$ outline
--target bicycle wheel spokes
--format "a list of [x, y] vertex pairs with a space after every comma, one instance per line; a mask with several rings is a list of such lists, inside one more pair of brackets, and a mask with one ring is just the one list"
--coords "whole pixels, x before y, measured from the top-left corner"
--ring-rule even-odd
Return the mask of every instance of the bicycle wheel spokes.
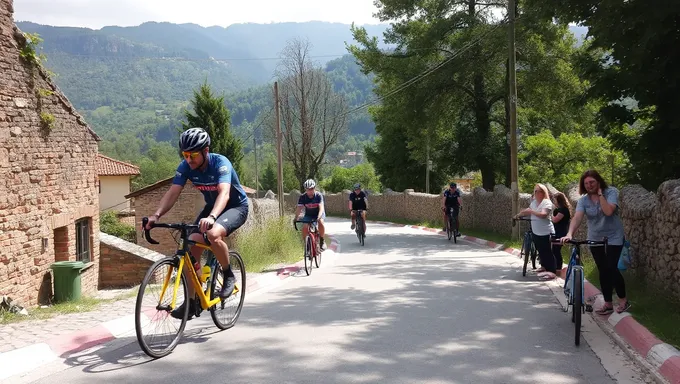
[[[187, 288], [185, 280], [174, 266], [173, 258], [167, 258], [158, 261], [149, 269], [139, 289], [135, 311], [135, 324], [138, 342], [145, 353], [154, 358], [160, 358], [170, 353], [178, 343], [185, 326], [188, 313], [188, 309], [185, 305], [185, 310], [181, 319], [173, 318], [170, 313], [173, 309], [171, 305], [173, 299], [175, 283], [180, 278], [175, 308], [184, 303], [187, 296]], [[167, 285], [165, 283], [168, 276]]]
[[307, 235], [305, 242], [305, 250], [304, 265], [305, 271], [307, 275], [310, 275], [312, 271], [312, 258], [313, 252], [314, 252], [312, 243], [311, 236]]
[[[246, 273], [244, 264], [242, 259], [238, 253], [233, 251], [229, 254], [231, 270], [235, 278], [235, 286], [231, 295], [214, 306], [210, 308], [211, 314], [213, 321], [217, 327], [223, 330], [233, 327], [237, 320], [241, 312], [245, 296], [246, 288]], [[223, 286], [224, 281], [223, 270], [219, 263], [217, 263], [212, 273], [211, 286], [211, 299], [216, 298]]]

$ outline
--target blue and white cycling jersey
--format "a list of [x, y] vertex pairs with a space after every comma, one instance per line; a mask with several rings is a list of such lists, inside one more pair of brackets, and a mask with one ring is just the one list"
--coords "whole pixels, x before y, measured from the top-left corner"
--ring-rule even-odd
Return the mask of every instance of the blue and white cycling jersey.
[[227, 183], [231, 184], [229, 199], [225, 210], [231, 208], [242, 206], [248, 206], [248, 201], [247, 196], [231, 163], [225, 156], [213, 153], [209, 153], [207, 159], [208, 165], [205, 171], [196, 170], [192, 170], [185, 160], [180, 163], [173, 179], [172, 184], [184, 186], [188, 179], [203, 194], [206, 205], [210, 207], [214, 206], [218, 193], [218, 184], [223, 183]]
[[320, 192], [316, 191], [313, 197], [310, 198], [305, 192], [299, 197], [298, 206], [301, 206], [305, 208], [305, 218], [312, 218], [316, 219], [319, 213], [320, 205], [324, 203], [323, 195]]

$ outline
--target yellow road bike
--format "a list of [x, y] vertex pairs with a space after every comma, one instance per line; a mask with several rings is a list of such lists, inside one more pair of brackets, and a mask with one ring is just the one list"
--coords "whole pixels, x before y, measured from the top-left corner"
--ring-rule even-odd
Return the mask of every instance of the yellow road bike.
[[[187, 300], [188, 296], [187, 278], [193, 286], [196, 293], [194, 302], [196, 303], [192, 316], [199, 317], [203, 310], [209, 310], [214, 324], [223, 331], [234, 326], [241, 312], [245, 297], [246, 273], [243, 260], [237, 252], [229, 251], [229, 263], [236, 280], [234, 289], [229, 297], [222, 299], [219, 295], [223, 282], [223, 269], [215, 257], [205, 236], [206, 245], [189, 240], [189, 235], [199, 226], [194, 224], [177, 224], [153, 223], [152, 228], [166, 228], [180, 231], [177, 254], [156, 261], [148, 270], [140, 286], [135, 307], [135, 325], [137, 338], [140, 346], [145, 353], [154, 358], [159, 358], [170, 354], [179, 342], [189, 317], [190, 305], [184, 305], [182, 313], [175, 318], [170, 313]], [[201, 259], [205, 259], [205, 265], [197, 272], [193, 266], [197, 262], [189, 251], [194, 245], [204, 249]], [[151, 238], [149, 230], [144, 229], [144, 236], [150, 244], [160, 244]], [[147, 331], [160, 331], [160, 336], [148, 335]], [[149, 220], [144, 217], [141, 225], [145, 228]], [[185, 273], [181, 273], [184, 267]]]

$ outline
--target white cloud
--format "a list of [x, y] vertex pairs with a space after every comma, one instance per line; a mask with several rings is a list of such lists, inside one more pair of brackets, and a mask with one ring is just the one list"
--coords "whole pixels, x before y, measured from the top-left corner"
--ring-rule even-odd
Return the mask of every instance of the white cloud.
[[99, 28], [109, 25], [129, 26], [138, 25], [147, 21], [182, 23], [193, 23], [205, 26], [219, 25], [224, 27], [236, 23], [302, 22], [314, 20], [345, 23], [374, 24], [380, 22], [373, 15], [377, 10], [373, 4], [373, 0], [250, 0], [137, 0], [14, 0], [16, 21], [30, 21], [42, 24]]

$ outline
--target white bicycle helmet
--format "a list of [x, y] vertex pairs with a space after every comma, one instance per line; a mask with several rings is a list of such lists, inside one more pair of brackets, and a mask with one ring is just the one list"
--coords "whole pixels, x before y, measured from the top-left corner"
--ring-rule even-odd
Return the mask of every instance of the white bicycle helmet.
[[304, 188], [307, 189], [315, 188], [316, 186], [316, 184], [314, 180], [313, 179], [309, 179], [305, 181], [303, 185]]
[[181, 151], [197, 151], [201, 150], [206, 147], [210, 146], [211, 140], [209, 135], [203, 128], [196, 127], [190, 128], [183, 132], [182, 133], [179, 140], [179, 147]]

